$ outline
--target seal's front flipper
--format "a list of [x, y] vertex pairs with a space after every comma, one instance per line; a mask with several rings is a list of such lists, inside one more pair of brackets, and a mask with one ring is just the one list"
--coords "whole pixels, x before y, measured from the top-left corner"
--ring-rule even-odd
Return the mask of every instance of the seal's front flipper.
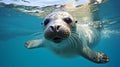
[[96, 56], [98, 57], [94, 57], [93, 60], [95, 63], [104, 63], [109, 62], [109, 58], [103, 53], [101, 52], [96, 52]]
[[25, 47], [29, 49], [36, 48], [43, 47], [43, 40], [41, 39], [39, 40], [32, 40], [28, 41], [25, 43]]
[[82, 51], [81, 55], [86, 58], [93, 62], [98, 63], [105, 63], [109, 62], [109, 58], [103, 53], [99, 52], [95, 52], [91, 50], [88, 46], [84, 46], [82, 50]]

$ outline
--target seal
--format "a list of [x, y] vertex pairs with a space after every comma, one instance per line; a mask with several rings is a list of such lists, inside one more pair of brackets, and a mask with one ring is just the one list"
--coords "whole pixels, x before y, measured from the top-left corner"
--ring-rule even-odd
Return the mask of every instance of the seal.
[[25, 47], [30, 48], [28, 49], [37, 48], [46, 47], [53, 51], [56, 54], [62, 57], [66, 57], [69, 58], [77, 56], [82, 56], [87, 59], [93, 62], [98, 63], [106, 63], [110, 60], [109, 59], [105, 54], [101, 52], [93, 51], [92, 49], [98, 42], [100, 38], [100, 31], [95, 28], [92, 26], [88, 24], [80, 24], [80, 22], [76, 21], [75, 18], [72, 17], [68, 12], [60, 11], [55, 11], [57, 12], [53, 12], [46, 16], [44, 20], [43, 25], [44, 33], [43, 38], [36, 40], [31, 40], [27, 42], [26, 41]]

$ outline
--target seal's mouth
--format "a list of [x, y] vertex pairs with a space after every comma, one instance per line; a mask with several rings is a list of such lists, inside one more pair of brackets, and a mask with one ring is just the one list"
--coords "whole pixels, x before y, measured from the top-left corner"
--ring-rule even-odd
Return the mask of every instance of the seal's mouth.
[[56, 43], [60, 43], [63, 39], [59, 37], [54, 37], [52, 40]]
[[71, 33], [68, 28], [67, 30], [63, 28], [62, 28], [57, 32], [51, 31], [51, 29], [49, 29], [45, 30], [44, 35], [45, 39], [49, 40], [55, 43], [59, 43], [66, 39], [70, 36]]

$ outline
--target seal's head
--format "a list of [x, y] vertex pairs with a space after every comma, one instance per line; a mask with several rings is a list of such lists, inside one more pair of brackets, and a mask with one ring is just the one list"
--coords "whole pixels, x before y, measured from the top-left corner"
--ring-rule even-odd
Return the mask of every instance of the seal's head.
[[70, 34], [71, 36], [71, 29], [72, 31], [75, 26], [75, 22], [76, 22], [70, 14], [66, 12], [60, 11], [56, 12], [54, 12], [50, 14], [47, 16], [46, 17], [43, 23], [44, 29], [44, 36], [46, 39], [51, 41], [55, 43], [60, 43], [61, 41], [66, 39], [69, 38]]

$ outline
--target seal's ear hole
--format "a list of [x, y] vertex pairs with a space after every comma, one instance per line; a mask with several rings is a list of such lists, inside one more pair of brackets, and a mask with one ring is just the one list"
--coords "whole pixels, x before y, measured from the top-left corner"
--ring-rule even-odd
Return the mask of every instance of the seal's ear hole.
[[40, 24], [43, 25], [43, 23]]
[[75, 23], [79, 22], [77, 21], [76, 19]]

